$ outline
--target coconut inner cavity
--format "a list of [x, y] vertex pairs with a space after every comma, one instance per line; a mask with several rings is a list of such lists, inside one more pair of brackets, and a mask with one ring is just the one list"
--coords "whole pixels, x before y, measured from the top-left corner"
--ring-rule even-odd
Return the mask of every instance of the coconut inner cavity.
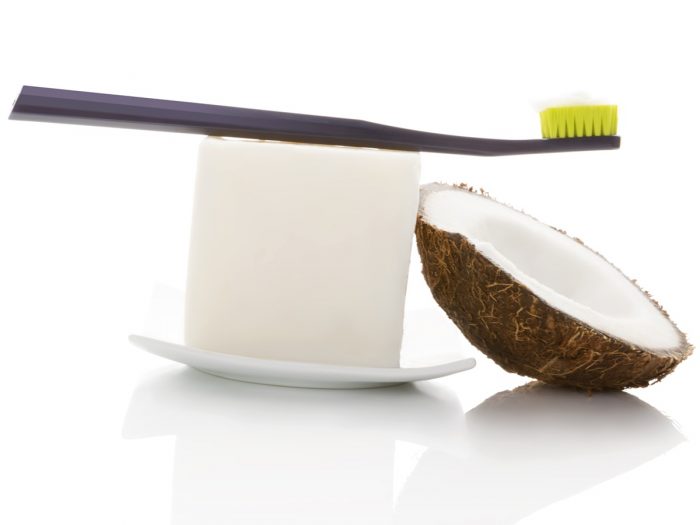
[[672, 324], [639, 288], [599, 255], [569, 237], [531, 217], [483, 196], [446, 185], [435, 185], [423, 187], [421, 203], [421, 214], [426, 222], [442, 230], [463, 235], [487, 258], [551, 306], [603, 332], [644, 348], [663, 354], [678, 347], [681, 343], [680, 334]]

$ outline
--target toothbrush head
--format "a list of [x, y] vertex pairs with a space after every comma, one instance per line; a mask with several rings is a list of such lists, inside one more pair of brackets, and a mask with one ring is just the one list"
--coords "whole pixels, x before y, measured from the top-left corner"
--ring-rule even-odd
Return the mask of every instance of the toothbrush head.
[[543, 138], [567, 138], [601, 136], [614, 136], [617, 132], [617, 105], [577, 105], [548, 108], [540, 112], [541, 125]]

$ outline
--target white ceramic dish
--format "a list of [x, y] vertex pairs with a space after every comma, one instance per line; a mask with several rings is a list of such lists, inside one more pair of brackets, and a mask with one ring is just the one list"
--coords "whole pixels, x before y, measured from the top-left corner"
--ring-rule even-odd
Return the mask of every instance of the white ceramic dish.
[[129, 339], [134, 345], [156, 355], [167, 358], [220, 377], [248, 382], [287, 386], [315, 388], [334, 388], [338, 389], [379, 387], [440, 377], [471, 369], [475, 366], [475, 360], [471, 357], [430, 366], [383, 368], [348, 366], [265, 359], [212, 352], [139, 335], [131, 335]]
[[221, 353], [190, 347], [184, 344], [183, 331], [184, 292], [159, 284], [154, 291], [143, 335], [132, 335], [128, 338], [132, 344], [148, 352], [221, 377], [248, 382], [285, 386], [338, 389], [379, 387], [446, 376], [471, 369], [475, 366], [475, 360], [467, 355], [469, 344], [443, 312], [437, 309], [407, 310], [405, 318], [405, 327], [399, 367], [389, 368], [351, 366], [268, 359]]

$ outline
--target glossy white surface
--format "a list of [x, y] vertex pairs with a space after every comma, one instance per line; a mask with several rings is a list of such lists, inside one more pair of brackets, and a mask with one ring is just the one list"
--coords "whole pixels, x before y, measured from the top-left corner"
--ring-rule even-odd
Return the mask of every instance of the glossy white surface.
[[431, 383], [360, 391], [316, 391], [308, 389], [279, 389], [218, 379], [187, 369], [159, 373], [145, 380], [135, 391], [125, 418], [124, 437], [130, 440], [174, 435], [173, 512], [176, 523], [223, 522], [222, 515], [234, 523], [249, 518], [298, 523], [366, 522], [375, 523], [513, 523], [547, 506], [609, 480], [667, 452], [686, 440], [667, 417], [631, 394], [617, 393], [589, 398], [585, 394], [539, 386], [498, 393], [464, 413], [458, 398], [452, 390]]
[[[155, 281], [183, 287], [198, 137], [0, 120], [0, 354], [0, 524], [140, 525], [310, 525], [536, 525], [649, 524], [698, 525], [698, 477], [700, 470], [700, 355], [694, 355], [669, 377], [647, 389], [590, 397], [560, 392], [521, 393], [495, 404], [492, 397], [527, 383], [528, 379], [506, 373], [464, 342], [464, 351], [479, 361], [474, 371], [412, 385], [356, 391], [305, 390], [238, 383], [196, 372], [131, 347], [126, 334], [139, 332]], [[560, 2], [356, 2], [344, 8], [330, 2], [147, 2], [127, 0], [111, 6], [75, 0], [24, 2], [0, 2], [2, 73], [0, 100], [7, 112], [22, 83], [361, 118], [439, 132], [508, 137], [537, 137], [539, 120], [529, 101], [584, 90], [620, 104], [621, 151], [533, 157], [485, 158], [429, 155], [422, 158], [423, 181], [467, 182], [581, 238], [652, 292], [694, 343], [700, 342], [697, 226], [700, 222], [697, 134], [699, 79], [695, 66], [700, 40], [693, 2], [635, 3], [592, 0], [583, 5]], [[410, 266], [408, 308], [435, 308], [416, 265]]]

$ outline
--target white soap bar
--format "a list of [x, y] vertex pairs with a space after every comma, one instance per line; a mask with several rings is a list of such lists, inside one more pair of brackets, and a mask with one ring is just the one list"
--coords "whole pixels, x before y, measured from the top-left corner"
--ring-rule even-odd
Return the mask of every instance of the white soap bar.
[[186, 304], [185, 340], [188, 345], [213, 351], [277, 359], [367, 366], [398, 367], [402, 335], [404, 304], [409, 261], [418, 203], [420, 164], [418, 153], [360, 148], [212, 138], [205, 138], [200, 148], [192, 226]]

